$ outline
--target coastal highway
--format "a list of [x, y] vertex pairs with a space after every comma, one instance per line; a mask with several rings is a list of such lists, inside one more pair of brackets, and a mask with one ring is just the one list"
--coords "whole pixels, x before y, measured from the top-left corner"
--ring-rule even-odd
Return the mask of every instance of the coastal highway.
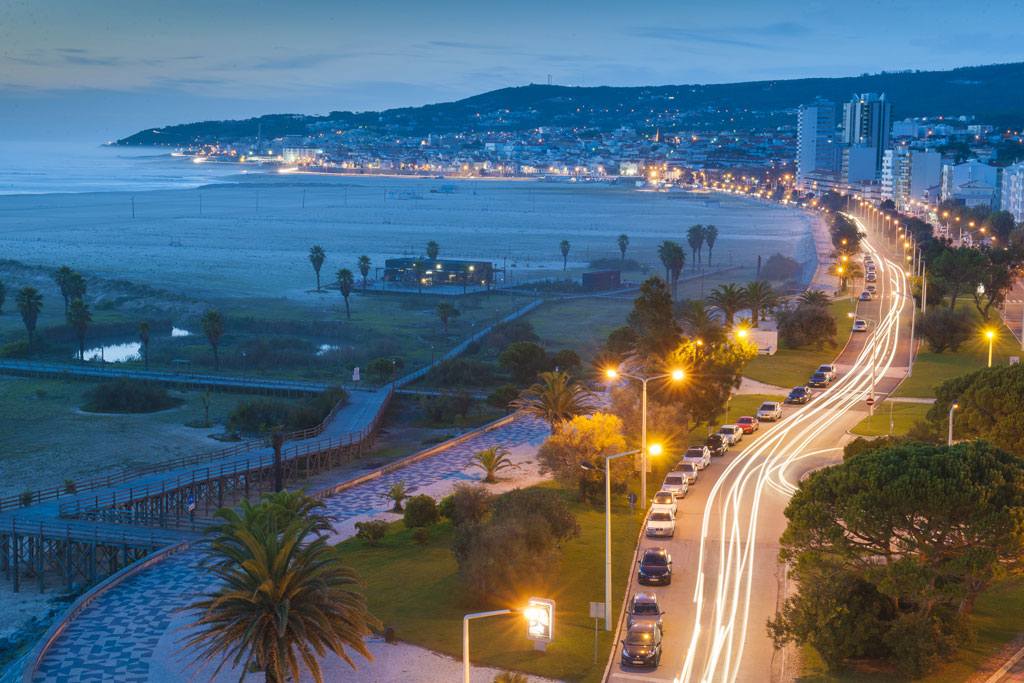
[[805, 406], [787, 406], [782, 421], [769, 423], [704, 470], [686, 498], [681, 500], [675, 539], [642, 539], [641, 547], [667, 547], [673, 558], [673, 581], [670, 587], [638, 587], [634, 568], [628, 594], [641, 590], [659, 593], [665, 613], [664, 652], [660, 666], [654, 671], [621, 666], [616, 646], [607, 680], [618, 683], [640, 680], [698, 683], [777, 680], [793, 672], [784, 651], [775, 652], [764, 627], [791, 588], [785, 570], [777, 561], [779, 538], [785, 528], [784, 510], [801, 476], [813, 469], [840, 461], [847, 431], [866, 415], [874, 358], [875, 394], [877, 400], [894, 388], [906, 373], [911, 302], [900, 264], [866, 245], [877, 266], [879, 297], [859, 304], [858, 315], [874, 320], [867, 333], [854, 333], [837, 361], [840, 378], [827, 389], [815, 390], [813, 400]]

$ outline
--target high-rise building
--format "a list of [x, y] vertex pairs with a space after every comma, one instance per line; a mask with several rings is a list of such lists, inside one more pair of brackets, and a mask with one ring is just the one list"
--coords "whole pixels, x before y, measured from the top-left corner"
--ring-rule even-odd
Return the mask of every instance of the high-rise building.
[[806, 189], [808, 175], [816, 171], [832, 172], [836, 170], [836, 104], [819, 98], [813, 104], [800, 106], [798, 110], [797, 133], [797, 183], [799, 187]]
[[910, 202], [922, 200], [928, 188], [938, 185], [941, 180], [942, 155], [932, 150], [916, 150], [903, 145], [884, 151], [881, 179], [883, 199], [891, 199], [899, 210], [906, 211]]
[[1001, 208], [1013, 214], [1015, 220], [1019, 222], [1024, 221], [1024, 162], [1020, 162], [1007, 167], [1003, 171], [1001, 202]]
[[889, 147], [892, 123], [892, 106], [884, 94], [865, 93], [861, 95], [854, 94], [853, 99], [843, 104], [843, 116], [841, 142], [846, 146], [872, 148], [875, 153], [875, 163], [876, 175], [881, 172], [884, 151]]

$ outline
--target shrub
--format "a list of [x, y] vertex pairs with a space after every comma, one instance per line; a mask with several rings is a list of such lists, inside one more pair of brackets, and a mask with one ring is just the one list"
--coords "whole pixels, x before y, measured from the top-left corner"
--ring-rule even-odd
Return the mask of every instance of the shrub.
[[964, 342], [971, 337], [972, 328], [968, 312], [963, 309], [952, 311], [947, 308], [938, 308], [927, 311], [921, 318], [918, 329], [919, 336], [927, 341], [930, 352], [941, 354], [947, 349], [955, 353]]
[[429, 396], [425, 395], [420, 397], [420, 402], [427, 420], [436, 423], [451, 423], [459, 416], [464, 416], [472, 406], [473, 400], [463, 392], [453, 393], [445, 392], [438, 396]]
[[627, 326], [623, 326], [615, 329], [610, 332], [605, 345], [607, 350], [611, 353], [617, 355], [622, 355], [632, 350], [637, 342], [638, 336], [635, 330], [631, 327]]
[[595, 270], [607, 270], [638, 271], [642, 269], [640, 265], [635, 259], [627, 259], [623, 260], [615, 257], [606, 257], [602, 258], [592, 259], [589, 264], [589, 268]]
[[337, 385], [304, 400], [301, 404], [292, 408], [288, 416], [288, 428], [295, 430], [299, 430], [317, 426], [330, 414], [336, 404], [340, 402], [344, 405], [348, 402], [349, 393]]
[[490, 406], [504, 410], [508, 412], [510, 403], [518, 398], [520, 391], [513, 383], [505, 383], [498, 387], [488, 395], [486, 401]]
[[576, 517], [570, 510], [564, 498], [556, 491], [550, 489], [531, 487], [524, 489], [514, 489], [498, 496], [491, 507], [493, 518], [499, 520], [521, 520], [533, 515], [538, 515], [547, 521], [556, 544], [579, 535], [580, 530]]
[[438, 508], [440, 514], [451, 521], [455, 527], [477, 524], [481, 522], [488, 512], [494, 496], [479, 484], [458, 483], [455, 487], [453, 493], [443, 498]]
[[781, 281], [790, 279], [795, 277], [801, 268], [800, 264], [795, 260], [780, 253], [776, 253], [766, 261], [761, 270], [761, 278], [765, 280], [774, 281]]
[[389, 525], [387, 521], [383, 520], [370, 520], [355, 523], [355, 527], [357, 531], [356, 537], [365, 541], [370, 547], [374, 547], [378, 545], [381, 539], [387, 534]]
[[288, 424], [291, 407], [281, 401], [263, 398], [259, 398], [247, 401], [240, 401], [237, 405], [228, 415], [228, 429], [246, 432], [258, 432], [265, 431], [271, 428]]
[[412, 533], [412, 537], [415, 542], [420, 545], [426, 545], [430, 542], [431, 536], [431, 530], [425, 527], [417, 527]]
[[72, 479], [65, 479], [63, 486], [65, 494], [72, 494], [76, 493], [77, 487], [75, 481]]
[[172, 398], [162, 386], [129, 379], [118, 379], [111, 382], [105, 382], [86, 392], [85, 396], [87, 401], [82, 409], [88, 412], [113, 413], [150, 413], [175, 407], [183, 402], [179, 399]]
[[821, 306], [811, 305], [802, 305], [794, 309], [778, 311], [777, 315], [779, 336], [782, 342], [789, 348], [796, 349], [813, 343], [819, 352], [827, 344], [833, 348], [837, 347], [836, 335], [838, 331], [835, 320], [827, 309]]
[[38, 342], [31, 344], [27, 340], [23, 339], [0, 346], [0, 358], [22, 358], [30, 356], [33, 352], [37, 350], [39, 345]]
[[438, 522], [440, 517], [435, 500], [430, 496], [425, 494], [421, 494], [411, 498], [406, 502], [404, 511], [403, 522], [406, 528], [412, 528], [429, 526]]
[[551, 360], [551, 364], [561, 371], [570, 372], [580, 368], [582, 364], [581, 360], [577, 353], [570, 349], [563, 349], [553, 356]]
[[544, 348], [533, 342], [514, 342], [499, 355], [498, 361], [501, 366], [510, 372], [513, 380], [518, 383], [523, 384], [531, 382], [539, 373], [547, 370], [551, 365]]
[[397, 370], [404, 368], [404, 361], [400, 358], [392, 358], [380, 357], [369, 362], [366, 369], [367, 374], [375, 381], [379, 383], [385, 383], [391, 381], [392, 377], [397, 374]]
[[485, 386], [492, 383], [494, 372], [492, 366], [482, 361], [463, 358], [445, 359], [429, 372], [426, 381], [430, 384], [441, 386]]
[[492, 350], [503, 350], [513, 343], [522, 341], [529, 342], [538, 342], [539, 338], [530, 322], [519, 320], [514, 320], [493, 326], [485, 341]]

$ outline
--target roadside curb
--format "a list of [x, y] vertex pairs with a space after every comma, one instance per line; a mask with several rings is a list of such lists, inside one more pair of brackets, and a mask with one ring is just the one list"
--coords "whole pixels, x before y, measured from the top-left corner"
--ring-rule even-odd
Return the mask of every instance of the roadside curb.
[[1021, 648], [1008, 660], [987, 679], [984, 683], [996, 683], [1019, 661], [1024, 657], [1024, 648]]

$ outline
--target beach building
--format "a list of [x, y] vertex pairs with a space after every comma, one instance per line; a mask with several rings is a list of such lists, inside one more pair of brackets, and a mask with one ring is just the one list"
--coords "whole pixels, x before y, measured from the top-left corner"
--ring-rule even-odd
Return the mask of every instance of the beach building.
[[443, 285], [456, 285], [464, 287], [492, 286], [495, 270], [491, 262], [443, 259], [429, 260], [425, 258], [403, 258], [387, 259], [382, 270], [378, 268], [378, 278], [384, 281], [412, 287], [429, 287]]

